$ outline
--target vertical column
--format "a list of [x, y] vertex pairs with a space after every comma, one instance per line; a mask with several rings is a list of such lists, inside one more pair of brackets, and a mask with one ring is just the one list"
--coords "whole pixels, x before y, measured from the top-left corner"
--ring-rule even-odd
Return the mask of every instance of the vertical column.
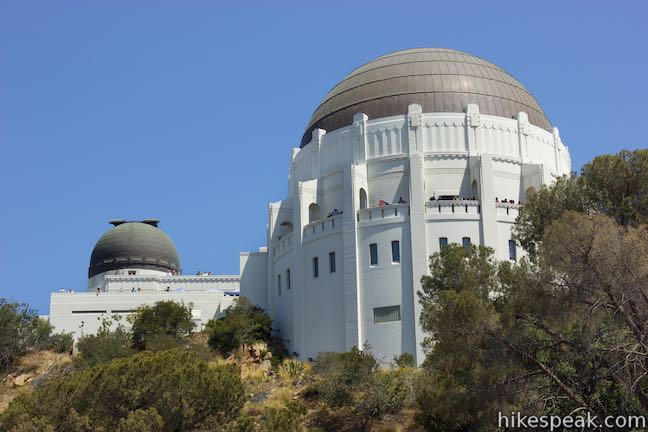
[[[308, 224], [309, 216], [309, 204], [316, 202], [317, 196], [317, 180], [297, 183], [297, 195], [293, 207], [294, 226], [292, 239], [293, 243], [291, 277], [295, 283], [293, 294], [292, 313], [292, 332], [291, 343], [292, 349], [298, 353], [300, 358], [306, 358], [308, 348], [307, 339], [308, 319], [305, 308], [309, 273], [310, 268], [310, 258], [305, 256], [303, 252], [303, 227]], [[274, 279], [269, 282], [269, 289], [272, 290]]]
[[408, 134], [410, 193], [410, 238], [412, 253], [412, 289], [414, 317], [414, 326], [412, 333], [416, 349], [415, 356], [418, 365], [424, 361], [424, 353], [421, 344], [424, 334], [419, 322], [421, 308], [417, 293], [421, 287], [420, 278], [428, 272], [428, 262], [429, 256], [427, 248], [427, 241], [425, 215], [424, 165], [423, 140], [421, 129], [421, 107], [416, 104], [408, 106]]
[[560, 136], [558, 128], [554, 127], [552, 129], [553, 144], [554, 160], [554, 168], [557, 175], [562, 175], [563, 171], [559, 153], [560, 145]]
[[352, 135], [353, 157], [352, 163], [343, 169], [343, 198], [344, 196], [342, 223], [342, 256], [345, 318], [345, 349], [350, 350], [354, 345], [361, 349], [364, 343], [362, 304], [362, 285], [358, 275], [358, 229], [356, 216], [359, 208], [358, 196], [360, 187], [364, 186], [357, 177], [356, 172], [358, 168], [356, 164], [364, 166], [366, 155], [366, 124], [368, 117], [362, 113], [354, 114]]
[[493, 182], [493, 175], [492, 160], [490, 154], [482, 154], [479, 158], [480, 205], [481, 209], [480, 217], [481, 245], [497, 249], [497, 229], [496, 220], [497, 220]]
[[364, 341], [364, 335], [362, 321], [362, 287], [358, 277], [357, 222], [356, 216], [358, 208], [356, 197], [357, 193], [355, 166], [351, 165], [343, 168], [344, 200], [344, 211], [342, 217], [342, 245], [343, 251], [342, 256], [345, 316], [345, 349], [348, 350], [355, 346], [362, 348]]
[[468, 150], [469, 156], [474, 156], [478, 154], [477, 139], [477, 129], [481, 124], [481, 118], [479, 108], [479, 106], [475, 104], [468, 104], [466, 107], [466, 116], [467, 136]]
[[517, 127], [518, 133], [518, 139], [520, 163], [522, 164], [526, 162], [529, 158], [527, 141], [527, 137], [529, 134], [529, 124], [528, 115], [524, 112], [519, 112], [516, 117], [518, 121]]

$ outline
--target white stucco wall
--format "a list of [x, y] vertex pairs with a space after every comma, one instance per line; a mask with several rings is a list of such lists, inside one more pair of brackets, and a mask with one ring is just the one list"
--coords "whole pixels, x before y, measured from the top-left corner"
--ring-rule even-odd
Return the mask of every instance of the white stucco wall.
[[[196, 330], [200, 330], [209, 320], [221, 317], [226, 308], [231, 305], [239, 291], [240, 279], [239, 275], [169, 275], [164, 272], [136, 269], [106, 272], [95, 276], [95, 281], [101, 281], [101, 291], [51, 293], [49, 320], [57, 332], [63, 331], [73, 333], [75, 339], [84, 334], [93, 334], [99, 329], [102, 319], [109, 318], [115, 313], [124, 318], [120, 321], [128, 328], [126, 317], [140, 305], [152, 305], [159, 301], [170, 300], [187, 304], [192, 303], [192, 312]], [[136, 274], [128, 275], [128, 270]]]
[[[508, 244], [520, 201], [525, 201], [527, 188], [539, 189], [559, 175], [569, 174], [571, 165], [568, 149], [562, 144], [557, 128], [550, 132], [531, 125], [525, 112], [512, 119], [480, 114], [477, 105], [468, 105], [465, 113], [422, 113], [419, 106], [411, 106], [409, 115], [375, 119], [357, 113], [353, 125], [329, 132], [314, 130], [312, 141], [303, 148], [291, 150], [289, 196], [269, 206], [266, 291], [269, 312], [290, 350], [303, 358], [315, 357], [321, 351], [342, 350], [368, 342], [374, 354], [386, 364], [402, 352], [411, 352], [422, 362], [423, 354], [420, 344], [424, 335], [417, 323], [420, 307], [416, 296], [421, 276], [427, 272], [428, 256], [439, 251], [439, 237], [447, 237], [449, 242], [461, 243], [463, 237], [469, 237], [472, 244], [494, 247], [498, 259], [509, 259]], [[401, 306], [401, 321], [373, 323], [374, 307]], [[278, 295], [277, 276], [281, 274], [284, 282], [287, 268], [291, 270], [291, 292]], [[368, 265], [369, 243], [377, 243], [379, 250], [379, 266]], [[400, 240], [401, 264], [390, 263], [392, 240]], [[467, 199], [456, 201], [428, 201], [431, 196], [454, 195]], [[322, 220], [310, 221], [309, 205], [319, 205]], [[336, 252], [336, 274], [328, 273], [328, 253]], [[360, 209], [360, 188], [366, 190], [369, 209]], [[312, 278], [312, 259], [319, 256], [320, 276]], [[380, 199], [396, 204], [400, 196], [408, 202], [382, 208], [376, 206]], [[278, 227], [288, 221], [294, 229], [290, 235], [282, 235]], [[325, 218], [334, 208], [344, 212], [341, 216]], [[260, 297], [243, 285], [240, 294]], [[496, 203], [495, 198], [513, 200], [515, 204]]]

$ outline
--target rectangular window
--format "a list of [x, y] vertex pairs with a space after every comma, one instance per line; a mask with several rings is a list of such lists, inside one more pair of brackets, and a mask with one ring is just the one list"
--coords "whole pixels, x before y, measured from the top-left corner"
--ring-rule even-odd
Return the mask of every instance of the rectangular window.
[[398, 241], [393, 241], [391, 242], [392, 256], [392, 263], [400, 263], [400, 242]]
[[281, 275], [278, 275], [277, 278], [277, 284], [278, 296], [281, 296]]
[[336, 256], [335, 252], [330, 252], [329, 255], [329, 261], [330, 273], [335, 273], [336, 271]]
[[378, 253], [377, 244], [373, 243], [369, 245], [370, 251], [370, 265], [373, 266], [377, 266], [378, 264]]
[[470, 237], [463, 237], [462, 239], [462, 243], [463, 247], [467, 248], [471, 246], [471, 241]]
[[440, 249], [441, 251], [444, 247], [448, 245], [448, 239], [445, 237], [440, 237], [439, 240]]
[[390, 306], [374, 308], [374, 323], [380, 323], [396, 321], [401, 321], [400, 304], [395, 306]]
[[108, 312], [105, 310], [76, 310], [71, 312], [74, 314], [102, 314]]
[[515, 240], [509, 240], [509, 259], [513, 261], [516, 261], [517, 255], [516, 244]]
[[290, 269], [287, 269], [286, 272], [286, 276], [287, 290], [290, 290], [291, 288], [291, 273]]
[[312, 260], [313, 270], [313, 278], [317, 278], [319, 276], [319, 272], [318, 257], [314, 257]]

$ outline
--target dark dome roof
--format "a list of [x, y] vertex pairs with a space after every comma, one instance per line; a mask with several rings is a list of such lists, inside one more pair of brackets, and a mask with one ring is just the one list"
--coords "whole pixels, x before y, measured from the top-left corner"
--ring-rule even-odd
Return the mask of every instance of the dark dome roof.
[[424, 112], [463, 112], [467, 104], [474, 103], [479, 105], [481, 113], [510, 118], [522, 111], [527, 113], [531, 124], [549, 130], [551, 125], [537, 101], [514, 77], [492, 63], [470, 54], [455, 50], [438, 48], [423, 48], [398, 51], [378, 58], [354, 70], [330, 91], [314, 113], [302, 138], [301, 148], [310, 142], [313, 129], [317, 128], [332, 131], [352, 124], [354, 113], [366, 113], [370, 119], [406, 114], [408, 105], [416, 103], [422, 106]]
[[92, 252], [88, 274], [88, 277], [111, 270], [130, 268], [142, 268], [166, 271], [180, 269], [179, 257], [176, 249], [169, 236], [157, 227], [158, 220], [146, 220], [142, 222], [128, 222], [120, 220], [111, 222], [115, 227], [106, 232], [97, 242]]

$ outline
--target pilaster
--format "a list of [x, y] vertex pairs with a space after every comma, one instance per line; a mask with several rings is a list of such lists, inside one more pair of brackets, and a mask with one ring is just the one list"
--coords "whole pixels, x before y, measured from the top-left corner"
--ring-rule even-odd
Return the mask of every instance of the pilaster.
[[490, 154], [482, 154], [479, 158], [479, 189], [480, 195], [479, 199], [481, 208], [480, 217], [481, 245], [497, 249], [497, 220], [493, 180], [493, 164]]
[[354, 345], [361, 349], [365, 341], [362, 325], [362, 288], [358, 276], [357, 221], [356, 216], [359, 206], [356, 196], [360, 187], [356, 174], [356, 167], [351, 164], [343, 168], [344, 200], [342, 220], [343, 276], [345, 317], [345, 348], [349, 351]]
[[528, 115], [524, 112], [519, 112], [516, 117], [517, 119], [518, 141], [519, 148], [520, 162], [523, 163], [527, 161], [529, 157], [528, 155], [527, 138], [529, 134], [530, 127], [529, 124]]
[[[408, 122], [409, 128], [408, 132], [410, 195], [410, 239], [412, 254], [412, 293], [414, 317], [414, 333], [410, 336], [414, 343], [415, 350], [414, 354], [418, 365], [424, 361], [424, 354], [421, 343], [425, 337], [419, 320], [422, 309], [417, 294], [421, 287], [421, 277], [428, 273], [428, 262], [429, 256], [427, 248], [427, 241], [425, 215], [425, 206], [426, 202], [424, 186], [424, 170], [423, 137], [420, 129], [422, 108], [418, 105], [414, 104], [408, 107]], [[404, 343], [407, 336], [403, 334]]]
[[481, 125], [481, 118], [478, 104], [468, 104], [466, 107], [466, 121], [467, 143], [468, 150], [469, 156], [473, 156], [478, 154], [477, 137], [477, 133], [478, 129]]

